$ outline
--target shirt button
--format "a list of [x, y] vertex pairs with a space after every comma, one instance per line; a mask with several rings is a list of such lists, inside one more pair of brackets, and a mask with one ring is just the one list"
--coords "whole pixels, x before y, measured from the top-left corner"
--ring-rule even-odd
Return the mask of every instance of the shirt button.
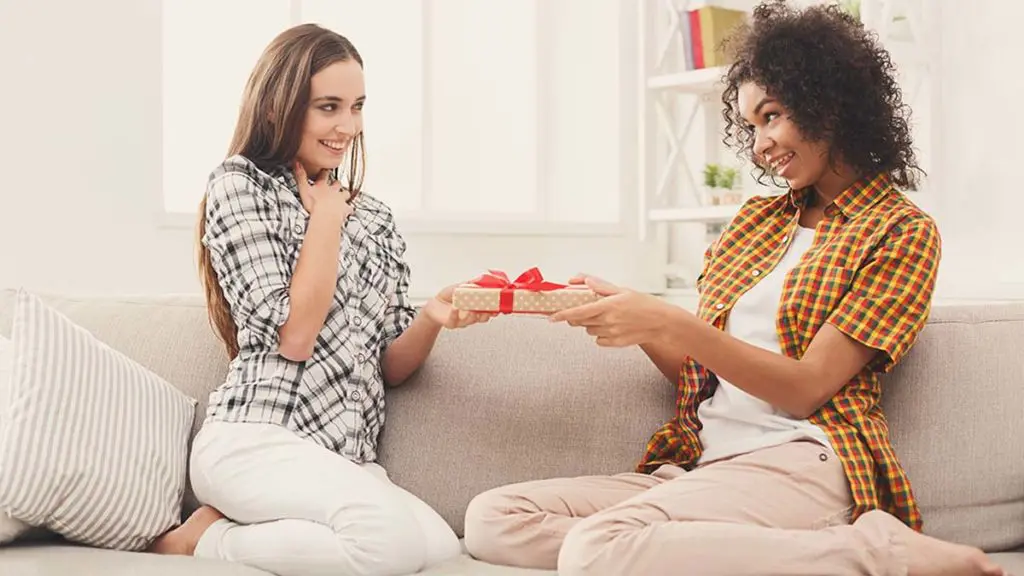
[[359, 390], [354, 390], [350, 395], [350, 396], [354, 401], [358, 401], [362, 399], [362, 395]]
[[293, 228], [294, 233], [297, 234], [301, 234], [303, 231], [302, 226], [298, 224], [296, 224]]
[[356, 316], [353, 320], [356, 326], [360, 326], [362, 322], [362, 320], [360, 316]]
[[362, 354], [358, 354], [357, 357], [357, 361], [361, 364], [365, 362], [365, 356]]
[[760, 275], [762, 273], [758, 270], [753, 270], [752, 273], [752, 275], [756, 277]]
[[787, 243], [789, 238], [788, 237], [784, 237], [781, 239], [781, 243], [783, 243], [783, 244]]
[[716, 310], [717, 309], [720, 310], [724, 309], [725, 305], [721, 303], [719, 303], [715, 305]]

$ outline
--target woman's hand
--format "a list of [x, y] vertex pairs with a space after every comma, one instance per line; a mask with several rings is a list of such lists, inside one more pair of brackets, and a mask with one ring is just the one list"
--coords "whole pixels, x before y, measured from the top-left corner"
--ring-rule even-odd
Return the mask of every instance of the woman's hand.
[[656, 342], [664, 332], [668, 310], [671, 305], [653, 296], [622, 288], [594, 277], [580, 275], [569, 280], [569, 284], [584, 284], [603, 298], [595, 302], [560, 311], [550, 316], [552, 322], [565, 322], [572, 326], [586, 326], [587, 333], [596, 337], [596, 343], [601, 346], [622, 347]]
[[474, 312], [454, 309], [452, 305], [452, 301], [455, 285], [442, 289], [436, 296], [426, 303], [424, 310], [428, 317], [439, 325], [449, 329], [463, 328], [474, 324], [488, 321], [496, 315], [495, 313]]
[[304, 207], [311, 215], [317, 210], [324, 209], [341, 214], [343, 222], [353, 211], [353, 206], [348, 203], [349, 195], [341, 191], [341, 181], [330, 181], [330, 170], [321, 170], [312, 186], [308, 180], [308, 175], [300, 162], [296, 162], [294, 170], [301, 201]]

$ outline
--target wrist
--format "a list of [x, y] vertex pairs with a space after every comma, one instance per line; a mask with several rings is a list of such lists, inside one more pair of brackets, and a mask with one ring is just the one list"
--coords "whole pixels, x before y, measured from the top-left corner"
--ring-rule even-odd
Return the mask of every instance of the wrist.
[[445, 312], [443, 304], [436, 295], [427, 301], [424, 305], [421, 316], [430, 327], [438, 329], [442, 328], [444, 324], [440, 318]]
[[690, 333], [693, 329], [691, 323], [696, 317], [684, 309], [677, 306], [670, 306], [661, 317], [663, 322], [658, 332], [661, 337], [662, 342], [669, 343], [677, 347], [682, 347], [685, 340], [685, 334]]
[[336, 201], [332, 200], [327, 201], [321, 200], [315, 206], [310, 215], [312, 217], [316, 217], [320, 219], [327, 219], [333, 222], [343, 222], [347, 215], [345, 203], [340, 200]]

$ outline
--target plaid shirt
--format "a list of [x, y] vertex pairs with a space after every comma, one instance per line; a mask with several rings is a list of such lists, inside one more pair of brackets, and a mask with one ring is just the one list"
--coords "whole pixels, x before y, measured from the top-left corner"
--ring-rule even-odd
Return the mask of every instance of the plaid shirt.
[[278, 330], [289, 315], [289, 286], [310, 217], [301, 203], [293, 172], [284, 168], [265, 172], [243, 157], [234, 156], [212, 171], [207, 188], [206, 232], [201, 241], [210, 249], [212, 262], [236, 324], [239, 353], [231, 362], [225, 383], [210, 394], [207, 421], [274, 423], [283, 426], [355, 462], [375, 461], [377, 437], [384, 422], [384, 388], [380, 359], [387, 346], [410, 324], [415, 312], [406, 298], [410, 271], [403, 259], [405, 244], [386, 205], [368, 195], [360, 194], [342, 232], [337, 290], [309, 361], [290, 361], [278, 353]]
[[[854, 502], [853, 519], [876, 507], [890, 512], [918, 531], [923, 522], [907, 477], [889, 441], [888, 425], [880, 407], [880, 374], [889, 371], [914, 344], [928, 317], [940, 254], [940, 237], [934, 222], [895, 189], [884, 174], [855, 183], [826, 208], [812, 247], [786, 280], [776, 322], [784, 355], [800, 359], [823, 323], [830, 323], [852, 338], [881, 352], [830, 400], [808, 419], [826, 432], [846, 471]], [[791, 191], [785, 195], [752, 199], [743, 207], [720, 237], [709, 247], [698, 283], [700, 298], [698, 316], [720, 329], [724, 329], [726, 316], [739, 297], [782, 259], [808, 191]], [[698, 405], [713, 395], [718, 378], [690, 357], [681, 366], [677, 393], [678, 415], [652, 435], [638, 470], [649, 473], [666, 462], [691, 468], [700, 456]]]

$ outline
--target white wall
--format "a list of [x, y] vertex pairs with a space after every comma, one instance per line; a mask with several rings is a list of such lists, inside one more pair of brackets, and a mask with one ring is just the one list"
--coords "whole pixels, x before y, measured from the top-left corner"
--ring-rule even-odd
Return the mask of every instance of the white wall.
[[944, 240], [944, 258], [939, 288], [950, 297], [1024, 298], [1024, 193], [1021, 188], [1024, 118], [1017, 109], [1016, 98], [1024, 92], [1024, 79], [1009, 62], [1024, 52], [1024, 6], [1002, 0], [978, 0], [964, 1], [942, 0], [942, 47], [941, 142], [936, 169], [942, 185], [942, 195], [937, 200], [936, 210]]
[[[0, 92], [0, 120], [5, 136], [0, 143], [0, 162], [8, 175], [0, 189], [3, 223], [0, 227], [0, 287], [22, 285], [34, 290], [94, 294], [196, 292], [193, 228], [160, 224], [161, 148], [160, 1], [112, 0], [80, 2], [42, 0], [0, 3], [0, 67], [6, 79]], [[563, 279], [581, 269], [635, 284], [649, 268], [628, 238], [634, 220], [627, 218], [620, 237], [504, 235], [475, 236], [407, 233], [414, 292], [428, 295], [442, 286], [481, 274], [486, 267], [503, 268], [511, 274], [538, 265], [550, 279]], [[595, 123], [606, 128], [619, 121], [618, 131], [628, 137], [608, 145], [621, 145], [624, 160], [620, 170], [624, 188], [634, 175], [633, 118], [612, 112]], [[628, 51], [616, 65], [624, 66], [626, 87], [632, 84], [628, 69], [635, 60]], [[622, 106], [631, 109], [628, 88]]]
[[[0, 189], [0, 287], [23, 285], [34, 290], [88, 293], [196, 292], [192, 230], [158, 227], [161, 143], [160, 70], [160, 3], [156, 0], [113, 0], [95, 1], [38, 0], [0, 2], [0, 166], [5, 174]], [[1024, 231], [1018, 223], [1024, 204], [1016, 182], [1023, 119], [1013, 103], [1023, 80], [996, 63], [996, 57], [1024, 52], [1024, 38], [1007, 12], [1022, 9], [997, 0], [976, 0], [970, 3], [971, 18], [965, 17], [966, 3], [944, 3], [943, 98], [941, 104], [944, 144], [939, 152], [944, 195], [935, 202], [947, 249], [940, 284], [948, 296], [1024, 296]], [[409, 257], [422, 292], [480, 272], [479, 262], [513, 272], [537, 264], [551, 277], [562, 278], [578, 270], [594, 271], [618, 280], [642, 278], [646, 266], [633, 245], [621, 238], [556, 240], [532, 237], [495, 237], [483, 242], [467, 242], [465, 237], [411, 236]], [[623, 164], [623, 185], [628, 187], [634, 164]], [[633, 130], [626, 120], [624, 135]]]

